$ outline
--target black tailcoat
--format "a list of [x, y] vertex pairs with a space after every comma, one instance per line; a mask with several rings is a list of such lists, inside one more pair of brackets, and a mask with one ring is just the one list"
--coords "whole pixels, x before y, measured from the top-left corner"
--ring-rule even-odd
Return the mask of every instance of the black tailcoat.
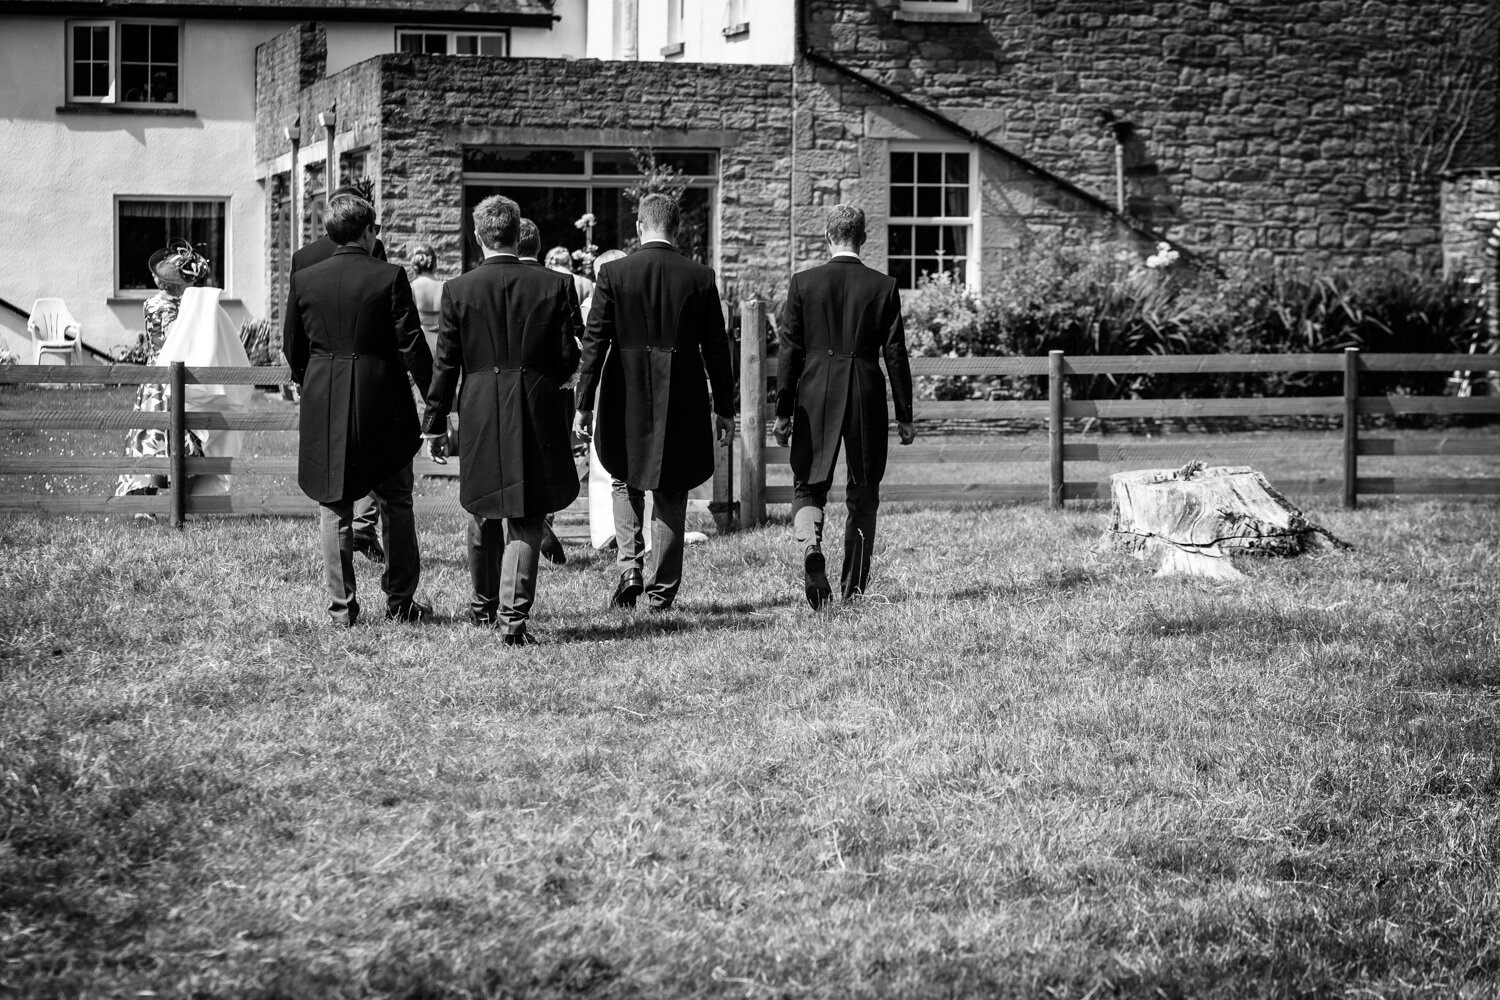
[[734, 411], [734, 378], [720, 299], [712, 269], [688, 260], [666, 243], [652, 242], [599, 270], [584, 343], [579, 389], [581, 406], [587, 406], [596, 392], [595, 443], [600, 462], [611, 475], [638, 489], [689, 490], [713, 476], [715, 458], [709, 394], [711, 384], [713, 413], [732, 418]]
[[444, 432], [460, 377], [459, 434], [461, 465], [460, 502], [467, 511], [488, 518], [522, 517], [561, 510], [579, 495], [579, 479], [571, 452], [572, 395], [561, 387], [579, 366], [576, 294], [568, 277], [505, 255], [489, 257], [483, 264], [444, 284], [436, 360], [423, 426], [430, 433]]
[[357, 499], [401, 469], [420, 447], [420, 432], [407, 374], [424, 390], [431, 376], [432, 358], [421, 329], [406, 272], [399, 266], [375, 260], [359, 247], [341, 247], [324, 261], [291, 274], [282, 347], [295, 379], [301, 386], [298, 486], [314, 501], [329, 503]]
[[852, 482], [877, 485], [884, 475], [888, 450], [887, 397], [879, 360], [884, 355], [897, 422], [912, 421], [912, 382], [896, 280], [850, 257], [836, 257], [826, 263], [792, 276], [779, 333], [777, 416], [793, 418], [790, 462], [795, 479], [818, 484], [831, 478], [841, 439], [847, 437], [846, 465]]

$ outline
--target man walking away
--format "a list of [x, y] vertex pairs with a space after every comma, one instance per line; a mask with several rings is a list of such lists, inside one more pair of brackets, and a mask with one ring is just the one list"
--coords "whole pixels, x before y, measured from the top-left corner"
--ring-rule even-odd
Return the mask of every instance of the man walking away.
[[821, 545], [825, 508], [841, 443], [845, 446], [847, 516], [840, 590], [844, 600], [865, 592], [875, 541], [880, 482], [886, 467], [888, 446], [887, 397], [878, 358], [884, 354], [901, 444], [909, 445], [915, 437], [912, 407], [912, 382], [896, 280], [863, 264], [858, 253], [866, 240], [865, 213], [854, 206], [838, 205], [828, 212], [825, 234], [831, 260], [792, 277], [780, 327], [776, 413], [773, 435], [781, 446], [791, 440], [790, 463], [794, 477], [793, 521], [796, 542], [803, 557], [806, 597], [815, 609], [832, 599]]
[[431, 607], [413, 598], [420, 578], [420, 560], [412, 506], [412, 455], [420, 448], [421, 436], [407, 375], [425, 390], [431, 377], [432, 360], [403, 268], [372, 258], [377, 230], [373, 205], [352, 194], [332, 197], [325, 216], [326, 230], [337, 247], [327, 259], [291, 274], [284, 334], [284, 350], [295, 381], [301, 385], [298, 482], [305, 493], [321, 505], [320, 529], [330, 616], [336, 625], [353, 626], [359, 617], [353, 562], [353, 507], [356, 500], [373, 492], [380, 509], [387, 560], [381, 580], [389, 618], [413, 622], [430, 617]]
[[[594, 426], [594, 400], [598, 391], [597, 454], [612, 478], [619, 578], [610, 601], [612, 606], [632, 606], [644, 591], [650, 611], [670, 608], [680, 587], [688, 490], [711, 478], [715, 462], [715, 429], [720, 442], [733, 433], [734, 381], [720, 300], [713, 270], [684, 258], [673, 246], [681, 214], [676, 200], [654, 193], [641, 199], [636, 227], [642, 245], [633, 253], [599, 271], [584, 341], [575, 431], [586, 439]], [[643, 508], [646, 489], [653, 497], [650, 580], [643, 575]], [[714, 420], [710, 421], [710, 383]]]
[[471, 515], [468, 531], [472, 593], [470, 615], [475, 625], [499, 627], [508, 646], [535, 643], [528, 629], [547, 514], [568, 506], [580, 492], [569, 437], [569, 395], [560, 388], [576, 370], [579, 358], [573, 285], [564, 276], [520, 261], [517, 252], [520, 212], [514, 200], [492, 195], [474, 209], [475, 235], [485, 255], [484, 263], [444, 285], [437, 355], [423, 423], [435, 458], [445, 454], [447, 418], [462, 374], [462, 394], [459, 407], [460, 503]]
[[[380, 539], [377, 499], [373, 493], [355, 500], [353, 511], [353, 542], [355, 551], [378, 565], [386, 560]], [[325, 234], [295, 251], [292, 258], [291, 271], [296, 272], [328, 259], [340, 246]], [[373, 183], [367, 179], [355, 184], [341, 186], [335, 189], [330, 198], [348, 194], [362, 199], [374, 206]], [[377, 237], [369, 255], [383, 262], [388, 259], [384, 245], [378, 236], [379, 224], [376, 225]]]

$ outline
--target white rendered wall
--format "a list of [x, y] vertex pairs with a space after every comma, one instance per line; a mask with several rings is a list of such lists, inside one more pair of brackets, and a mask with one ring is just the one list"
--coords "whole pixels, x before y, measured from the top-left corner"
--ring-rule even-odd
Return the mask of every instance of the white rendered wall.
[[[192, 21], [183, 26], [182, 104], [197, 113], [192, 117], [99, 113], [57, 113], [65, 98], [65, 21], [60, 18], [0, 16], [0, 220], [0, 296], [28, 310], [36, 297], [53, 296], [65, 299], [91, 345], [104, 349], [131, 341], [142, 328], [143, 291], [116, 296], [115, 203], [117, 196], [227, 197], [226, 305], [236, 322], [264, 315], [266, 306], [264, 192], [254, 176], [254, 49], [291, 25], [278, 22]], [[29, 340], [16, 344], [10, 319], [0, 323], [0, 335], [28, 361], [34, 355]]]
[[748, 0], [738, 5], [739, 17], [750, 27], [748, 32], [727, 39], [723, 34], [729, 15], [729, 5], [722, 0], [685, 0], [682, 35], [684, 49], [680, 55], [664, 56], [661, 51], [668, 43], [668, 0], [638, 0], [639, 40], [639, 60], [644, 61], [670, 60], [692, 62], [790, 65], [793, 61], [795, 42], [795, 6], [792, 0]]

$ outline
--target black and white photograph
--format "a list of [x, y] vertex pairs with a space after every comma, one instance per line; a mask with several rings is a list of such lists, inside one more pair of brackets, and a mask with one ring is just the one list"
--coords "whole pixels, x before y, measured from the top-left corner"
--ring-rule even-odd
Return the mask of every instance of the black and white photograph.
[[23, 1000], [1470, 1000], [1500, 997], [1500, 2], [1474, 0], [0, 0], [0, 998]]

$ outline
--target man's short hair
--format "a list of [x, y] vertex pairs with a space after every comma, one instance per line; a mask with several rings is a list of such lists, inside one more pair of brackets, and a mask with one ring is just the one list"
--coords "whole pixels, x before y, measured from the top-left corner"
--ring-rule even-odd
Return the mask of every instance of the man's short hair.
[[351, 194], [336, 194], [330, 199], [324, 214], [324, 225], [328, 236], [335, 243], [344, 245], [358, 241], [368, 226], [374, 225], [376, 221], [375, 209], [368, 201]]
[[540, 249], [540, 237], [538, 228], [532, 220], [525, 218], [520, 218], [518, 228], [518, 238], [517, 247], [519, 257], [537, 257]]
[[676, 236], [680, 222], [680, 210], [676, 200], [664, 194], [652, 193], [642, 198], [639, 205], [637, 215], [641, 228], [650, 231], [663, 233], [669, 236]]
[[825, 230], [826, 237], [831, 243], [852, 246], [859, 249], [866, 241], [866, 214], [858, 207], [840, 204], [832, 207], [828, 212]]
[[495, 195], [482, 200], [475, 208], [473, 214], [474, 224], [479, 240], [487, 249], [494, 250], [504, 247], [512, 247], [517, 245], [520, 216], [519, 207], [515, 201], [502, 195]]

